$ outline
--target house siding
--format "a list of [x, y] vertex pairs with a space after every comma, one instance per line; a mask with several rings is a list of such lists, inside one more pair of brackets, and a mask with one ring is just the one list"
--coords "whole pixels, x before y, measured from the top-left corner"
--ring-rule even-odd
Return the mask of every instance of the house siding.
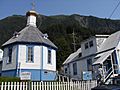
[[[95, 37], [91, 37], [93, 38], [88, 39], [85, 41], [81, 43], [81, 45], [82, 57], [83, 57], [93, 54], [97, 52], [97, 47], [95, 46], [97, 46], [96, 42], [96, 38]], [[94, 46], [90, 47], [89, 42], [92, 41], [93, 41], [93, 45]], [[85, 44], [88, 43], [88, 47], [89, 48], [85, 49]]]

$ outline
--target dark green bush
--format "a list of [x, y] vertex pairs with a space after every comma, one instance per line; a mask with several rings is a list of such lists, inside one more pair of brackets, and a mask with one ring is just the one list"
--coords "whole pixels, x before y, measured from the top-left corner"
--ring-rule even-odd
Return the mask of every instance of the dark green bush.
[[20, 78], [16, 77], [0, 77], [0, 82], [15, 82], [20, 81]]

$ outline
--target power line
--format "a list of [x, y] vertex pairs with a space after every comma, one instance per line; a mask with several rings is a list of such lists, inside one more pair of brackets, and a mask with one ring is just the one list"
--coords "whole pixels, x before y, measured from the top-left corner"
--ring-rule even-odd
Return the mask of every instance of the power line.
[[[120, 4], [120, 0], [119, 0], [118, 4], [116, 6], [113, 10], [109, 17], [107, 18], [110, 19]], [[106, 19], [105, 23], [106, 21], [107, 28], [111, 30], [111, 29], [109, 24]]]
[[120, 0], [117, 5], [114, 9], [110, 15], [108, 19], [110, 19], [116, 10], [120, 4]]

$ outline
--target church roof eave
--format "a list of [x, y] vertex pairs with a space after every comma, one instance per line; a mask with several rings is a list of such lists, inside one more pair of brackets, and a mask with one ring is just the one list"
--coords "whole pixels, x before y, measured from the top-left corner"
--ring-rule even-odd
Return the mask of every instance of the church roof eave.
[[39, 45], [46, 46], [53, 49], [57, 50], [58, 48], [58, 47], [54, 45], [54, 46], [44, 43], [32, 42], [21, 42], [17, 41], [17, 42], [10, 43], [5, 45], [2, 45], [2, 48], [12, 45], [16, 45], [14, 44], [19, 45], [17, 44], [22, 45], [29, 45], [27, 44], [32, 45]]
[[12, 44], [17, 43], [33, 43], [46, 45], [54, 48], [57, 49], [57, 46], [51, 42], [48, 38], [45, 38], [43, 33], [40, 31], [39, 30], [39, 29], [33, 26], [29, 26], [31, 25], [27, 26], [19, 32], [18, 31], [18, 36], [16, 37], [14, 36], [2, 45], [2, 47]]

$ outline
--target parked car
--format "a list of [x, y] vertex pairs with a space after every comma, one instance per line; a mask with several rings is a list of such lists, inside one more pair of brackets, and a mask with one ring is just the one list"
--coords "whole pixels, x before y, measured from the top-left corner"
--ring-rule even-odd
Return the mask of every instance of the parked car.
[[120, 76], [116, 76], [118, 77], [111, 78], [111, 83], [109, 84], [103, 84], [93, 88], [90, 90], [120, 90]]
[[91, 89], [92, 90], [120, 90], [120, 85], [113, 84], [109, 84], [107, 85], [101, 85]]

